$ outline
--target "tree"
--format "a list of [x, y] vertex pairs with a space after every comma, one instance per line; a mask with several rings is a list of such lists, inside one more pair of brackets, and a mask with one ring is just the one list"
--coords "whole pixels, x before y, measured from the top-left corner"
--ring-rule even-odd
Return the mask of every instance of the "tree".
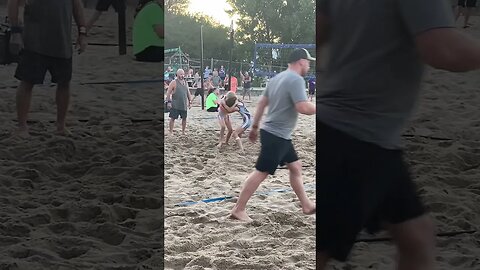
[[186, 14], [187, 9], [189, 4], [190, 4], [190, 0], [164, 0], [166, 9], [166, 12], [173, 14]]
[[200, 28], [203, 24], [204, 54], [204, 58], [218, 58], [221, 56], [227, 56], [229, 52], [228, 29], [214, 22], [211, 18], [197, 14], [196, 15], [184, 14], [175, 14], [165, 13], [165, 19], [166, 23], [165, 28], [167, 38], [165, 40], [165, 48], [173, 48], [180, 47], [192, 57], [196, 58], [200, 58], [200, 52], [201, 48], [200, 43]]
[[[251, 59], [253, 58], [252, 51], [255, 43], [307, 43], [311, 44], [315, 42], [315, 0], [266, 0], [262, 1], [240, 0], [227, 0], [232, 7], [230, 14], [236, 14], [240, 17], [237, 21], [238, 28], [236, 36], [237, 41], [243, 43], [242, 48], [250, 47], [249, 54]], [[271, 56], [269, 52], [264, 52], [264, 57]]]

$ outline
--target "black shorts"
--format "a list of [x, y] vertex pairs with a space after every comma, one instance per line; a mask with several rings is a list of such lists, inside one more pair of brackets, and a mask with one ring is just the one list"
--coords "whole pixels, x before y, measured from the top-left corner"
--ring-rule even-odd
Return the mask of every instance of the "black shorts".
[[243, 91], [243, 95], [250, 94], [251, 92], [251, 88], [245, 88], [244, 86]]
[[211, 107], [207, 109], [207, 112], [218, 112], [219, 105], [215, 106], [217, 107]]
[[465, 7], [470, 7], [468, 8], [476, 7], [476, 4], [477, 0], [459, 0], [458, 2], [458, 6]]
[[261, 150], [255, 166], [256, 170], [263, 172], [267, 172], [273, 176], [278, 166], [287, 164], [292, 163], [298, 160], [298, 157], [291, 140], [287, 140], [283, 138], [278, 137], [262, 129], [261, 128], [260, 133]]
[[98, 0], [96, 7], [96, 9], [97, 11], [104, 12], [108, 10], [110, 6], [114, 6], [113, 7], [117, 13], [122, 10], [125, 9], [125, 0]]
[[373, 144], [361, 141], [346, 134], [317, 121], [316, 169], [316, 216], [316, 245], [317, 251], [324, 252], [335, 259], [341, 261], [346, 261], [359, 232], [364, 229], [371, 233], [379, 231], [383, 222], [398, 224], [418, 217], [426, 213], [422, 204], [403, 158], [402, 150], [388, 150]]
[[310, 88], [308, 92], [309, 94], [310, 95], [314, 95], [315, 93], [315, 88], [311, 89]]
[[136, 54], [135, 56], [137, 61], [146, 62], [160, 62], [164, 61], [164, 47], [153, 46], [149, 46], [142, 51]]
[[182, 119], [186, 119], [187, 117], [187, 111], [185, 110], [179, 110], [172, 108], [170, 110], [169, 117], [173, 119], [178, 119], [179, 115]]
[[203, 96], [204, 92], [202, 89], [203, 88], [197, 88], [195, 91], [194, 95], [195, 97], [201, 95], [199, 96]]
[[43, 55], [34, 52], [23, 50], [20, 54], [20, 60], [15, 73], [15, 78], [19, 79], [19, 80], [34, 84], [43, 84], [47, 70], [51, 73], [53, 83], [66, 83], [71, 81], [72, 75], [72, 59], [57, 58]]

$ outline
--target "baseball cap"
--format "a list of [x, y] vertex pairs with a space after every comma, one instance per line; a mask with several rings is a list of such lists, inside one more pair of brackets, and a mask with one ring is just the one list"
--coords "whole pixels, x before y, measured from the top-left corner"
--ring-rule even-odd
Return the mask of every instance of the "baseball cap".
[[288, 63], [292, 63], [297, 61], [301, 59], [305, 59], [309, 60], [314, 61], [317, 59], [312, 57], [311, 56], [307, 50], [303, 48], [299, 49], [296, 49], [290, 54]]

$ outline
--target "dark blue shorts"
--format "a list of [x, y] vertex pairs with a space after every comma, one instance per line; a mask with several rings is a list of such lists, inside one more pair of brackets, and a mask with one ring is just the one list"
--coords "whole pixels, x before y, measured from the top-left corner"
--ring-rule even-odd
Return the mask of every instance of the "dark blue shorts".
[[20, 60], [15, 73], [15, 77], [19, 80], [34, 84], [43, 84], [46, 73], [48, 70], [51, 75], [53, 83], [66, 83], [71, 81], [72, 75], [72, 59], [57, 58], [43, 55], [31, 51], [23, 50], [20, 54]]
[[171, 107], [169, 117], [173, 119], [178, 119], [179, 115], [182, 119], [186, 119], [187, 117], [187, 111], [185, 110], [179, 110], [172, 108]]

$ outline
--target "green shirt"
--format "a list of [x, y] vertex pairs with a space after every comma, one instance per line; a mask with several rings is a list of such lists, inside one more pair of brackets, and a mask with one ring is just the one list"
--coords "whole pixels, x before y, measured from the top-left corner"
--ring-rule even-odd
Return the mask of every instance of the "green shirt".
[[206, 101], [206, 109], [208, 110], [210, 108], [215, 107], [218, 105], [214, 102], [218, 99], [216, 95], [214, 94], [216, 93], [210, 93], [207, 98]]
[[155, 31], [155, 25], [164, 25], [164, 14], [162, 9], [159, 4], [155, 2], [151, 2], [142, 8], [135, 18], [133, 26], [133, 52], [135, 55], [141, 52], [148, 47], [153, 46], [164, 47], [164, 39], [159, 37]]

